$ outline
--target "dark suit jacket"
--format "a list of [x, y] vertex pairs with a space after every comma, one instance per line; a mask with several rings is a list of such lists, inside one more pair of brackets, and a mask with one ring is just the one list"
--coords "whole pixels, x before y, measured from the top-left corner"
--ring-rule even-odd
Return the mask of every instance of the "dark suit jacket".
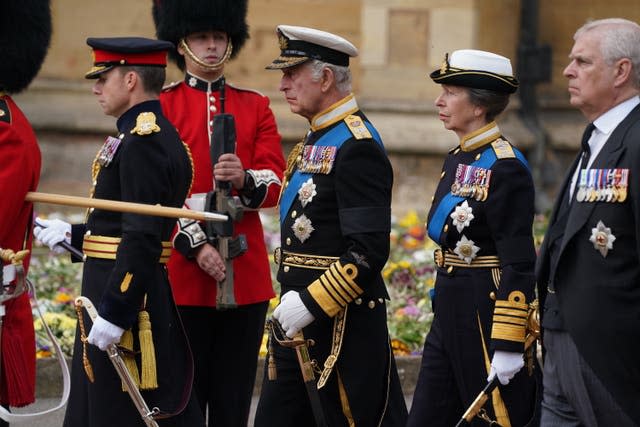
[[[640, 423], [640, 320], [640, 106], [637, 106], [616, 128], [592, 164], [591, 169], [629, 169], [628, 197], [623, 203], [594, 202], [572, 203], [556, 266], [551, 272], [549, 253], [549, 235], [545, 236], [540, 252], [536, 269], [540, 302], [545, 300], [548, 282], [553, 281], [564, 321], [565, 329], [569, 332], [581, 354], [620, 405], [636, 423]], [[605, 258], [589, 239], [600, 220], [616, 238]], [[557, 201], [549, 225], [555, 223], [559, 205]], [[572, 169], [565, 179], [562, 195], [571, 178]]]

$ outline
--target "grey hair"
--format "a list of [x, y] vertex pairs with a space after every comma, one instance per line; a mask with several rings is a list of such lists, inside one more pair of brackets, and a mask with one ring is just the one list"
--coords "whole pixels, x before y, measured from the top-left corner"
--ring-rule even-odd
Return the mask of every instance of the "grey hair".
[[498, 92], [486, 89], [467, 87], [470, 103], [476, 106], [482, 107], [486, 109], [486, 119], [489, 123], [492, 121], [508, 106], [510, 94]]
[[608, 18], [597, 20], [589, 21], [576, 31], [574, 36], [574, 40], [586, 33], [595, 30], [599, 30], [600, 46], [602, 55], [606, 63], [610, 65], [623, 58], [627, 58], [632, 62], [633, 68], [633, 86], [640, 89], [640, 26], [635, 22], [621, 18]]
[[323, 69], [328, 68], [332, 70], [335, 78], [337, 90], [343, 93], [350, 93], [352, 90], [352, 76], [349, 68], [345, 66], [340, 66], [314, 59], [309, 62], [309, 65], [312, 71], [312, 77], [314, 81], [318, 81], [321, 78]]

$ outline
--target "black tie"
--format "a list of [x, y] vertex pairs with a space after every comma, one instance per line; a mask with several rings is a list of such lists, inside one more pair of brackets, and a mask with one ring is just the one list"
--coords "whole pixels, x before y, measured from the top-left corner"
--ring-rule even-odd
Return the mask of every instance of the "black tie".
[[[584, 132], [581, 140], [580, 169], [576, 178], [576, 181], [573, 187], [573, 190], [571, 194], [571, 198], [568, 199], [569, 204], [574, 200], [575, 200], [580, 181], [581, 171], [587, 168], [590, 156], [590, 147], [588, 142], [595, 127], [594, 123], [589, 123]], [[565, 197], [569, 197], [568, 193]]]
[[590, 153], [590, 147], [588, 142], [595, 127], [594, 123], [590, 123], [586, 128], [582, 138], [581, 144], [582, 148], [581, 163], [581, 169], [586, 169], [589, 161]]

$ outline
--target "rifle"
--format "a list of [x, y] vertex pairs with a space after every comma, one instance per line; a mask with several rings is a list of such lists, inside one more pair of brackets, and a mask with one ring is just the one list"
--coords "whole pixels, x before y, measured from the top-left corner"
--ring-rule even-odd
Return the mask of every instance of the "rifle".
[[[214, 179], [214, 190], [208, 193], [205, 202], [205, 211], [210, 212], [216, 212], [227, 215], [227, 220], [223, 222], [206, 221], [206, 234], [210, 243], [216, 246], [225, 264], [225, 278], [217, 283], [216, 308], [220, 310], [237, 307], [234, 294], [234, 282], [233, 259], [247, 251], [248, 247], [245, 234], [233, 237], [233, 222], [241, 220], [243, 215], [242, 205], [238, 197], [231, 195], [231, 183], [227, 181], [219, 181]], [[235, 153], [236, 135], [235, 121], [233, 115], [224, 113], [224, 80], [220, 92], [221, 113], [213, 117], [213, 133], [211, 139], [210, 152], [212, 167], [217, 163], [220, 156], [226, 153]]]

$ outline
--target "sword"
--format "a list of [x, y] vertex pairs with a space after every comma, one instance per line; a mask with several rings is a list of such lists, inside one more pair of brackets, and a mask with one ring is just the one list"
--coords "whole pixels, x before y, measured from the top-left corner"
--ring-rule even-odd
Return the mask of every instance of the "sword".
[[[160, 413], [160, 409], [156, 407], [150, 409], [144, 399], [125, 365], [119, 350], [116, 344], [112, 344], [107, 347], [107, 354], [114, 367], [144, 422], [147, 427], [159, 427], [158, 423], [153, 418]], [[75, 306], [81, 308], [85, 308], [93, 321], [98, 315], [97, 310], [91, 301], [86, 297], [80, 296], [75, 299]]]
[[[317, 427], [327, 427], [328, 425], [325, 419], [315, 378], [313, 367], [307, 346], [314, 344], [313, 340], [308, 340], [304, 338], [302, 331], [298, 332], [293, 339], [288, 339], [281, 325], [275, 318], [268, 320], [271, 325], [272, 336], [281, 346], [295, 349], [303, 378], [312, 409], [312, 410]], [[279, 333], [282, 338], [277, 337]]]
[[[483, 407], [489, 398], [492, 391], [498, 386], [499, 382], [497, 376], [486, 385], [473, 402], [467, 409], [455, 427], [461, 427], [468, 426], [476, 415], [493, 426], [500, 426], [497, 422], [490, 419]], [[526, 327], [526, 334], [524, 346], [526, 352], [540, 336], [539, 303], [537, 299], [530, 303], [528, 313]]]

